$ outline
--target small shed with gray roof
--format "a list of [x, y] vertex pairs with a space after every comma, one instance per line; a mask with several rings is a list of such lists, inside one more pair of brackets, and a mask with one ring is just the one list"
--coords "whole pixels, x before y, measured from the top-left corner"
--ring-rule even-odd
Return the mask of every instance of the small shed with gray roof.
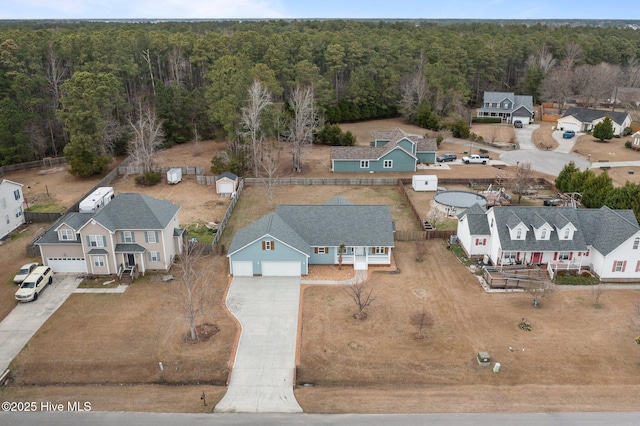
[[220, 195], [229, 197], [236, 191], [238, 184], [238, 176], [233, 173], [229, 172], [225, 172], [216, 177], [216, 193]]

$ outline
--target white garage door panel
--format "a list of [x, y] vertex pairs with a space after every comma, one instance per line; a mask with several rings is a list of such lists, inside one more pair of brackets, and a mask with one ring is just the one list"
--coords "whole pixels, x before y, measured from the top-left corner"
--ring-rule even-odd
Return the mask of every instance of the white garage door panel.
[[59, 273], [85, 273], [87, 272], [85, 260], [84, 258], [47, 258], [47, 264], [54, 272]]
[[293, 262], [282, 262], [269, 261], [265, 262], [262, 262], [262, 276], [301, 276], [301, 266], [299, 261]]
[[232, 261], [233, 275], [236, 276], [253, 276], [253, 261]]
[[233, 183], [220, 183], [219, 186], [219, 190], [221, 194], [226, 193], [232, 193], [233, 191]]

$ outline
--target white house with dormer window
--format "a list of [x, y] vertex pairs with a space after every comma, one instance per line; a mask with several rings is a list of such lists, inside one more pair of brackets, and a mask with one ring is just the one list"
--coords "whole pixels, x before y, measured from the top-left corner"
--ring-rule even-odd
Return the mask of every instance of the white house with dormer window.
[[5, 179], [0, 182], [0, 240], [4, 239], [6, 236], [21, 225], [25, 223], [23, 206], [24, 200], [22, 189], [22, 184]]
[[640, 281], [640, 227], [632, 210], [614, 210], [604, 207], [597, 209], [581, 209], [550, 207], [494, 207], [486, 211], [479, 205], [475, 205], [458, 215], [458, 240], [468, 255], [475, 256], [487, 255], [493, 265], [500, 266], [519, 264], [550, 264], [555, 270], [570, 269], [588, 269], [602, 281], [613, 282], [625, 282]]

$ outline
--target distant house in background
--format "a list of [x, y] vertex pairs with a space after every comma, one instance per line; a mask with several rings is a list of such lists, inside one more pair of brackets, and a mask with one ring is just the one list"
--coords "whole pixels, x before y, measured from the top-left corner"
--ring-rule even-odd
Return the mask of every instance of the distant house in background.
[[233, 173], [229, 172], [224, 172], [216, 178], [216, 193], [220, 195], [229, 197], [236, 191], [238, 184], [238, 176]]
[[594, 126], [603, 120], [607, 115], [611, 118], [613, 126], [614, 135], [621, 135], [624, 129], [631, 125], [631, 118], [629, 114], [625, 112], [617, 112], [585, 108], [570, 107], [558, 121], [557, 125], [559, 130], [572, 130], [576, 132], [587, 132], [592, 131]]
[[412, 172], [416, 171], [418, 163], [436, 163], [437, 144], [435, 139], [414, 135], [410, 135], [398, 128], [390, 131], [377, 131], [373, 133], [374, 139], [371, 146], [331, 147], [331, 154], [332, 171], [337, 172]]
[[640, 151], [640, 131], [636, 132], [632, 135], [632, 149], [639, 151]]
[[524, 124], [528, 124], [533, 120], [534, 116], [533, 101], [532, 96], [528, 95], [516, 95], [512, 92], [484, 92], [483, 107], [477, 109], [477, 117], [497, 117], [501, 118], [503, 123], [512, 123], [518, 119]]
[[23, 210], [23, 205], [24, 199], [22, 191], [22, 184], [5, 179], [0, 182], [0, 240], [4, 239], [7, 235], [25, 222]]

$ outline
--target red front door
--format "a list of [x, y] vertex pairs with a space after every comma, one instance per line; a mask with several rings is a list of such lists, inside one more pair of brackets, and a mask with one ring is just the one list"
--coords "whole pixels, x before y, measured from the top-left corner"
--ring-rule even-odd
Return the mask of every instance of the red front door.
[[534, 264], [540, 264], [542, 260], [542, 253], [540, 252], [533, 252], [531, 258], [531, 263]]

